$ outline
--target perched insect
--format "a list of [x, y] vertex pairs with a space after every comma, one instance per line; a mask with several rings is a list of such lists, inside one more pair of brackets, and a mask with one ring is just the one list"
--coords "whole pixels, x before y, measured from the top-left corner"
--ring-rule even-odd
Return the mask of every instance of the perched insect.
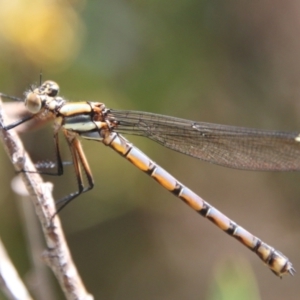
[[[63, 164], [60, 153], [58, 139], [58, 131], [62, 129], [71, 152], [79, 189], [58, 201], [58, 212], [77, 196], [93, 188], [94, 182], [90, 168], [78, 138], [98, 141], [111, 148], [131, 162], [135, 166], [147, 174], [169, 191], [231, 236], [235, 238], [258, 255], [276, 275], [281, 276], [286, 273], [293, 275], [295, 271], [290, 261], [283, 254], [242, 228], [181, 183], [124, 138], [120, 133], [144, 136], [157, 142], [166, 147], [190, 156], [228, 167], [249, 170], [280, 171], [300, 171], [300, 133], [271, 131], [229, 126], [198, 122], [145, 112], [115, 110], [106, 108], [105, 104], [98, 102], [83, 102], [69, 103], [59, 96], [59, 85], [52, 81], [46, 81], [38, 87], [25, 92], [25, 105], [31, 114], [26, 117], [8, 125], [1, 124], [3, 129], [8, 130], [17, 126], [33, 118], [48, 119], [54, 119], [54, 135], [57, 163], [57, 172], [60, 176], [63, 172]], [[82, 170], [86, 174], [88, 185], [84, 186]], [[21, 99], [0, 94], [14, 100], [20, 101]]]

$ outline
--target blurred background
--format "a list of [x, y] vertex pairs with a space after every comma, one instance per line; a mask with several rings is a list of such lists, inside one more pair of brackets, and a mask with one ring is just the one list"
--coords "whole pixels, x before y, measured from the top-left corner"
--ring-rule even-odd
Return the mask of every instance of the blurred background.
[[[92, 1], [0, 0], [0, 92], [21, 97], [30, 84], [38, 84], [41, 70], [44, 81], [50, 79], [60, 83], [62, 97], [72, 101], [99, 101], [112, 108], [147, 111], [200, 121], [277, 130], [299, 131], [300, 125], [300, 1], [256, 1], [184, 0], [136, 1], [114, 0]], [[83, 145], [94, 175], [96, 185], [93, 190], [72, 202], [60, 215], [73, 257], [88, 290], [99, 299], [298, 299], [300, 291], [299, 275], [280, 280], [250, 251], [207, 221], [111, 150], [96, 142], [83, 141]], [[239, 171], [209, 164], [171, 151], [144, 139], [126, 137], [155, 161], [202, 197], [245, 228], [288, 256], [296, 269], [300, 269], [300, 174]], [[21, 276], [28, 280], [31, 269], [20, 202], [9, 187], [15, 171], [2, 149], [0, 155], [0, 235]], [[50, 125], [38, 131], [32, 131], [22, 135], [26, 148], [34, 161], [54, 160], [52, 129]], [[67, 167], [63, 178], [44, 177], [54, 183], [56, 200], [76, 189], [75, 175], [71, 167]], [[70, 160], [70, 155], [62, 140], [64, 160]], [[65, 299], [52, 279], [57, 299]]]

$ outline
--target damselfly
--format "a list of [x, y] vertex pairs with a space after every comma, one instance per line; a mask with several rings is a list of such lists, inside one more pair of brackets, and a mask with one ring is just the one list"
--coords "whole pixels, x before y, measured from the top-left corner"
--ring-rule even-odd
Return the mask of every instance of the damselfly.
[[[145, 112], [115, 110], [107, 108], [102, 102], [85, 102], [69, 103], [59, 96], [59, 85], [52, 81], [46, 81], [38, 87], [32, 88], [25, 93], [25, 105], [31, 115], [8, 125], [0, 124], [4, 130], [9, 130], [33, 118], [46, 119], [54, 118], [54, 135], [57, 163], [57, 172], [60, 176], [63, 172], [63, 164], [60, 153], [58, 139], [58, 131], [62, 129], [71, 152], [78, 185], [78, 190], [58, 201], [58, 212], [77, 196], [92, 189], [94, 185], [93, 177], [80, 143], [79, 137], [100, 142], [114, 150], [151, 177], [173, 194], [225, 232], [239, 241], [259, 256], [276, 275], [281, 276], [286, 273], [293, 275], [295, 271], [288, 258], [234, 222], [181, 183], [123, 137], [120, 133], [144, 136], [178, 152], [227, 167], [251, 170], [278, 171], [300, 171], [300, 133], [271, 131], [229, 126], [198, 122]], [[83, 171], [87, 178], [88, 185], [84, 186]], [[18, 98], [0, 94], [14, 100], [23, 101]]]

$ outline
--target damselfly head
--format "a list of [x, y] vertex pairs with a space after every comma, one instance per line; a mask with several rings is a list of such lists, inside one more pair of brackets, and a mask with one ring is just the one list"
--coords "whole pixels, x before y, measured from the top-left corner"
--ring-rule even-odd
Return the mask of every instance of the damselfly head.
[[38, 113], [42, 108], [42, 107], [46, 102], [47, 100], [52, 99], [58, 95], [59, 90], [59, 86], [56, 82], [48, 80], [44, 82], [41, 86], [34, 89], [26, 93], [25, 102], [25, 106], [27, 107], [28, 111], [34, 114]]
[[39, 88], [39, 92], [49, 96], [52, 97], [54, 97], [58, 95], [59, 91], [59, 86], [56, 82], [48, 80], [49, 81], [45, 81]]

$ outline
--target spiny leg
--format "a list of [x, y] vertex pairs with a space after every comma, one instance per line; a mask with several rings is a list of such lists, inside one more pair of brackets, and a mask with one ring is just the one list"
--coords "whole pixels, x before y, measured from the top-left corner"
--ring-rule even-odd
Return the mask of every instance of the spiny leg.
[[[72, 193], [57, 201], [58, 208], [55, 215], [61, 211], [66, 205], [81, 194], [86, 192], [92, 189], [94, 185], [94, 180], [88, 163], [79, 140], [68, 132], [69, 131], [64, 130], [64, 133], [67, 139], [72, 156], [75, 173], [77, 181], [78, 189], [77, 191]], [[87, 178], [88, 183], [88, 187], [84, 187], [82, 169]]]
[[32, 171], [28, 170], [22, 170], [19, 172], [32, 173], [36, 173], [44, 175], [55, 176], [59, 176], [63, 175], [64, 171], [64, 165], [68, 165], [71, 163], [69, 162], [64, 162], [62, 161], [60, 149], [59, 142], [58, 130], [55, 130], [53, 138], [54, 138], [55, 153], [55, 157], [56, 161], [55, 162], [49, 161], [44, 161], [36, 163], [35, 166], [37, 169], [44, 168], [52, 168], [56, 167], [56, 172], [49, 172], [37, 170]]

